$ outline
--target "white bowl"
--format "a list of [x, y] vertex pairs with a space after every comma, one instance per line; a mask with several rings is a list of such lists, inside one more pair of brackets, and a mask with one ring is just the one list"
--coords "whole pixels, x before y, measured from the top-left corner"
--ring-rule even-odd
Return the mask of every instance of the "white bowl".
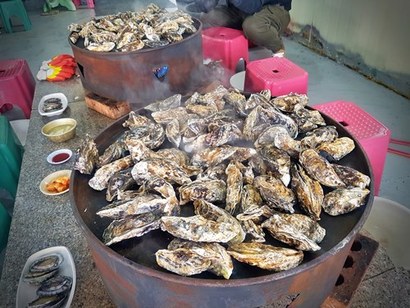
[[46, 188], [47, 185], [60, 177], [66, 176], [70, 178], [71, 174], [71, 170], [61, 170], [50, 174], [43, 179], [40, 184], [39, 187], [42, 193], [46, 195], [52, 195], [50, 196], [59, 195], [65, 193], [69, 191], [69, 187], [65, 190], [60, 192], [49, 192]]
[[[54, 165], [61, 164], [67, 161], [71, 158], [72, 154], [72, 151], [69, 149], [60, 149], [55, 151], [54, 151], [47, 156], [47, 162]], [[62, 155], [61, 154], [67, 157], [66, 158], [62, 160], [59, 160], [55, 161], [55, 158], [58, 158], [58, 155]]]
[[[49, 117], [62, 114], [67, 107], [68, 105], [68, 101], [66, 96], [62, 93], [54, 93], [43, 96], [41, 99], [38, 106], [38, 111], [40, 115]], [[48, 100], [53, 98], [60, 99], [60, 100], [62, 104], [62, 108], [58, 110], [46, 112], [43, 111], [44, 103]]]
[[36, 291], [39, 286], [26, 283], [23, 279], [24, 275], [28, 272], [30, 264], [36, 260], [53, 254], [58, 253], [63, 256], [63, 261], [59, 268], [59, 272], [61, 275], [68, 276], [72, 278], [72, 284], [70, 292], [68, 295], [64, 305], [65, 308], [70, 307], [74, 294], [76, 286], [76, 273], [75, 264], [72, 256], [69, 250], [64, 246], [55, 246], [48, 248], [44, 249], [35, 253], [28, 258], [24, 267], [21, 274], [17, 292], [16, 307], [26, 307], [32, 301], [37, 298]]
[[365, 223], [363, 228], [373, 235], [373, 236], [386, 250], [389, 257], [396, 266], [401, 266], [407, 269], [410, 269], [410, 248], [407, 241], [409, 240], [410, 232], [410, 209], [396, 202], [380, 197], [375, 197], [374, 200], [371, 212]]

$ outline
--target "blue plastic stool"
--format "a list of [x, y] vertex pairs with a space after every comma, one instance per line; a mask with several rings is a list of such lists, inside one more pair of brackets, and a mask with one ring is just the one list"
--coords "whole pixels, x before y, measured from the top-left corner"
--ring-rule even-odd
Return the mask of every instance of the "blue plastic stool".
[[12, 33], [11, 17], [14, 16], [18, 17], [21, 21], [24, 27], [25, 31], [31, 30], [32, 25], [25, 8], [21, 0], [8, 0], [6, 1], [0, 0], [0, 13], [2, 21], [3, 26], [8, 33]]
[[8, 213], [2, 203], [0, 201], [0, 251], [4, 249], [5, 248], [7, 243], [11, 219]]
[[0, 116], [0, 188], [2, 188], [9, 192], [12, 197], [15, 198], [17, 190], [23, 151], [22, 147], [10, 124], [8, 120], [5, 116]]

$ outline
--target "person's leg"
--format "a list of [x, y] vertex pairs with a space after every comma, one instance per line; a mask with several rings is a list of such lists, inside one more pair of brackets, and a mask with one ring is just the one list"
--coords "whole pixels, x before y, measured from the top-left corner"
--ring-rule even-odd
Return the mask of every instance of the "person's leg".
[[200, 18], [203, 24], [204, 29], [211, 27], [227, 27], [237, 29], [241, 29], [242, 23], [244, 19], [244, 15], [239, 11], [233, 7], [221, 6], [217, 6], [216, 8], [207, 13], [202, 14], [201, 18]]
[[242, 27], [245, 35], [253, 44], [265, 47], [271, 50], [275, 53], [284, 49], [284, 45], [280, 36], [286, 29], [290, 21], [290, 13], [281, 7], [274, 5], [267, 5], [260, 11], [246, 18], [243, 23]]

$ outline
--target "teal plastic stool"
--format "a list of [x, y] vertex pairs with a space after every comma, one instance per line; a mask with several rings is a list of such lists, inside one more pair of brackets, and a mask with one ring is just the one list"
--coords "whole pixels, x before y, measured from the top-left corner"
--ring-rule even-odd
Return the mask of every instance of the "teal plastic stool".
[[2, 21], [3, 26], [8, 33], [12, 33], [11, 16], [15, 16], [19, 18], [23, 24], [25, 31], [31, 30], [32, 25], [25, 8], [21, 0], [10, 0], [6, 1], [0, 0], [0, 13]]
[[4, 249], [5, 248], [7, 243], [11, 219], [7, 211], [1, 202], [0, 203], [0, 251]]
[[8, 191], [13, 198], [15, 198], [17, 190], [19, 176], [23, 152], [23, 149], [8, 120], [5, 116], [0, 116], [0, 187]]

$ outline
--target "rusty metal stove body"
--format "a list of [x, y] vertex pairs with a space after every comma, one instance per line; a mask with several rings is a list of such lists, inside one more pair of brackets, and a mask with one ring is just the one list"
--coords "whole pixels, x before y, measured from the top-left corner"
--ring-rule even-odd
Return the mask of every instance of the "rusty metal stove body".
[[[128, 52], [100, 52], [90, 51], [81, 46], [81, 42], [74, 44], [69, 40], [74, 56], [78, 66], [81, 80], [85, 89], [100, 96], [116, 100], [124, 100], [136, 105], [132, 109], [138, 109], [157, 99], [163, 99], [173, 94], [178, 93], [184, 94], [196, 87], [202, 76], [203, 63], [202, 48], [202, 25], [200, 21], [193, 18], [197, 32], [185, 38], [181, 41], [160, 47]], [[165, 76], [156, 76], [155, 72], [167, 66]]]

